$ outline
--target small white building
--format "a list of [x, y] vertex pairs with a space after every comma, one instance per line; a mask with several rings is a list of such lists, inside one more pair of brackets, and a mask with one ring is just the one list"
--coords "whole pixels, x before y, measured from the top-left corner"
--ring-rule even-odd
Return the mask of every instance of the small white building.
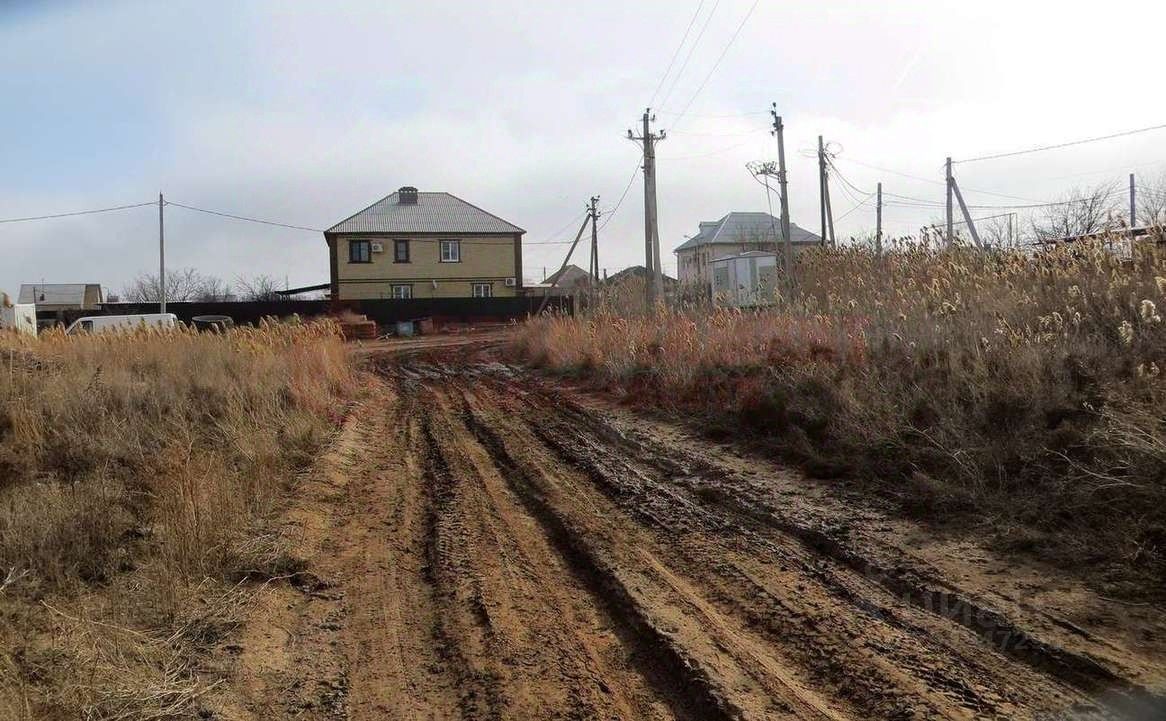
[[766, 305], [773, 303], [778, 285], [778, 258], [776, 253], [764, 251], [748, 251], [741, 253], [724, 256], [712, 259], [712, 273], [711, 294], [716, 304], [736, 307]]

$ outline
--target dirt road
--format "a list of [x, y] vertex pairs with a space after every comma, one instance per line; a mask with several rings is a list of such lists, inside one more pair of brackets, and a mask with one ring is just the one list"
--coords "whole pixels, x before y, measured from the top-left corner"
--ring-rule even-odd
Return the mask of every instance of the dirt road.
[[374, 389], [349, 420], [317, 472], [307, 479], [283, 529], [307, 567], [287, 584], [271, 584], [260, 594], [246, 626], [229, 647], [231, 682], [217, 702], [216, 715], [233, 719], [787, 719], [1162, 718], [1166, 708], [1166, 627], [1161, 609], [1101, 599], [1071, 578], [1001, 559], [966, 541], [938, 539], [840, 492], [660, 421], [653, 421], [548, 383], [466, 347], [376, 355]]

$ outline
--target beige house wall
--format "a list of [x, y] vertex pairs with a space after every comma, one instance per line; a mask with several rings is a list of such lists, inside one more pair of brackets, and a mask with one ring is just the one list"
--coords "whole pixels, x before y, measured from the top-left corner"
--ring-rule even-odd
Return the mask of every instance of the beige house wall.
[[[417, 237], [358, 235], [340, 235], [336, 237], [335, 264], [340, 299], [368, 299], [391, 298], [393, 285], [410, 285], [413, 298], [450, 297], [471, 297], [474, 283], [489, 283], [493, 297], [517, 296], [521, 281], [519, 264], [520, 241], [513, 235]], [[349, 242], [353, 240], [368, 240], [382, 243], [385, 251], [371, 254], [371, 263], [349, 263]], [[460, 262], [440, 262], [440, 240], [456, 240], [460, 242]], [[409, 262], [395, 262], [394, 243], [398, 239], [409, 240]], [[506, 286], [507, 278], [516, 278], [516, 286]]]

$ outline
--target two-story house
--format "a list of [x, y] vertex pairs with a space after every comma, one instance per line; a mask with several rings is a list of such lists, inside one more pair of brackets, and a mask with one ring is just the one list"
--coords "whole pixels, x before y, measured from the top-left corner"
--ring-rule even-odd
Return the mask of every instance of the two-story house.
[[331, 297], [340, 300], [352, 299], [515, 296], [522, 286], [522, 229], [446, 192], [420, 192], [414, 187], [406, 186], [323, 232], [329, 249]]
[[[674, 250], [677, 257], [678, 279], [683, 284], [708, 288], [712, 280], [712, 262], [718, 258], [754, 251], [779, 252], [780, 220], [766, 212], [730, 212], [718, 220], [699, 223], [699, 233], [688, 239]], [[821, 237], [792, 223], [790, 227], [792, 243], [795, 253], [805, 248], [821, 245]]]

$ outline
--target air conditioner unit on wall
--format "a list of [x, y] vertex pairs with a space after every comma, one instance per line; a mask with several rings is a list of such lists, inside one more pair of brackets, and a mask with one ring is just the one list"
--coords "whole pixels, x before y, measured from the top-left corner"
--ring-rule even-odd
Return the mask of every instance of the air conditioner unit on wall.
[[384, 244], [381, 242], [372, 241], [370, 245], [371, 247], [371, 252], [376, 253], [384, 253]]
[[517, 283], [517, 279], [513, 277], [509, 277], [505, 279], [504, 284], [507, 287], [516, 287]]

